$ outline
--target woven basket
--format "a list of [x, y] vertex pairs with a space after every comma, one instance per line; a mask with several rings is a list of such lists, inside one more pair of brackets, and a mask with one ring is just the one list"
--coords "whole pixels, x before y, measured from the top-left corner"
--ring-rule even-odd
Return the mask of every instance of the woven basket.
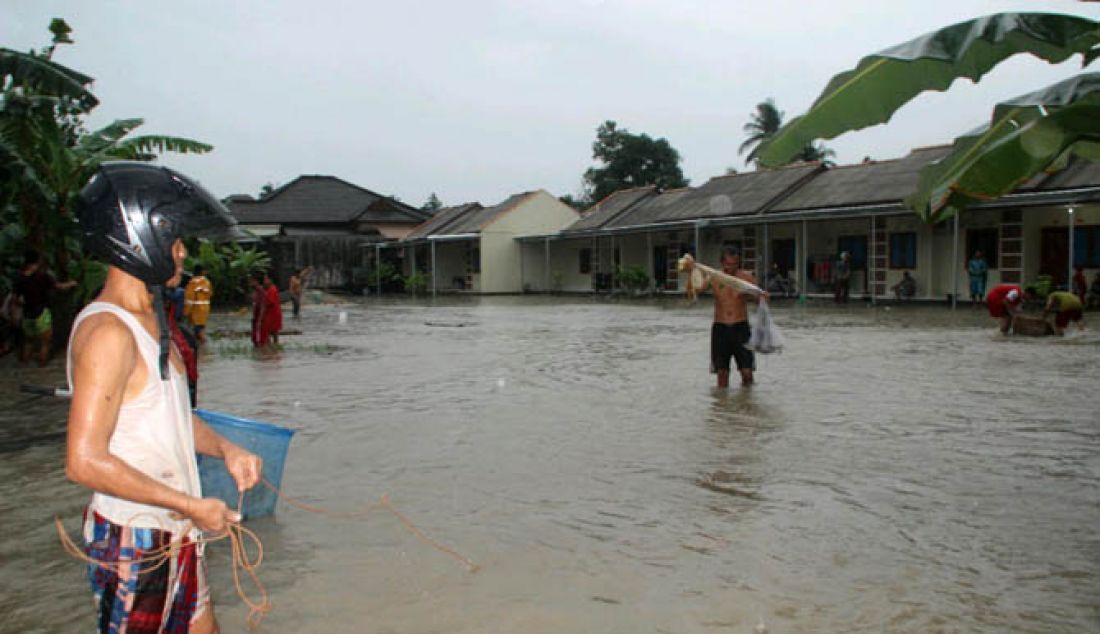
[[1018, 335], [1033, 336], [1045, 336], [1054, 334], [1052, 325], [1041, 317], [1019, 315], [1014, 318], [1013, 323], [1013, 332]]

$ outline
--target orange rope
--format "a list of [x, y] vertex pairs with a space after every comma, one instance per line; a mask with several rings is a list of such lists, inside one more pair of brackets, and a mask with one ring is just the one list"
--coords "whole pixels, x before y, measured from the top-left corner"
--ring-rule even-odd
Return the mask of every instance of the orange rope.
[[[250, 629], [255, 629], [271, 609], [269, 596], [256, 571], [263, 561], [264, 551], [262, 542], [256, 533], [239, 522], [228, 522], [225, 532], [209, 537], [202, 537], [191, 542], [196, 546], [228, 539], [232, 550], [231, 568], [237, 593], [249, 610], [246, 622]], [[447, 546], [430, 538], [410, 520], [396, 509], [385, 495], [359, 512], [339, 512], [313, 506], [286, 495], [266, 479], [261, 479], [261, 483], [271, 490], [286, 503], [303, 511], [339, 519], [351, 519], [365, 520], [371, 511], [380, 508], [387, 510], [411, 533], [426, 544], [464, 564], [472, 574], [481, 568], [476, 563]], [[183, 539], [171, 542], [147, 552], [144, 557], [106, 561], [89, 556], [67, 533], [60, 519], [55, 517], [55, 523], [63, 549], [71, 556], [87, 563], [121, 574], [123, 567], [138, 564], [151, 564], [136, 573], [141, 574], [153, 571], [168, 562], [177, 551]], [[258, 601], [252, 599], [244, 589], [240, 572], [242, 568], [258, 591], [260, 597]], [[246, 541], [251, 541], [257, 551], [254, 559], [249, 558], [246, 547]], [[238, 515], [243, 510], [244, 492], [240, 493], [237, 508]], [[185, 535], [191, 532], [193, 525], [189, 522], [181, 533]]]

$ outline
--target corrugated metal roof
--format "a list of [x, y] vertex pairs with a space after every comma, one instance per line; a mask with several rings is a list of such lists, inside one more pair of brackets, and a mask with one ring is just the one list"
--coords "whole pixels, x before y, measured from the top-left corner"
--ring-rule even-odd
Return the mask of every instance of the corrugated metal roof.
[[591, 230], [599, 228], [610, 222], [634, 205], [647, 198], [657, 194], [656, 186], [650, 186], [620, 190], [609, 195], [599, 202], [589, 208], [579, 220], [568, 227], [564, 232]]
[[904, 158], [834, 167], [817, 174], [809, 181], [769, 208], [767, 212], [780, 212], [830, 207], [840, 207], [889, 202], [898, 202], [915, 191], [920, 171], [925, 165], [946, 155], [950, 150], [950, 146], [943, 145], [916, 149]]
[[354, 221], [400, 223], [418, 223], [429, 217], [427, 213], [332, 176], [304, 175], [277, 189], [260, 200], [251, 201], [230, 197], [228, 207], [241, 225], [258, 224], [342, 224]]

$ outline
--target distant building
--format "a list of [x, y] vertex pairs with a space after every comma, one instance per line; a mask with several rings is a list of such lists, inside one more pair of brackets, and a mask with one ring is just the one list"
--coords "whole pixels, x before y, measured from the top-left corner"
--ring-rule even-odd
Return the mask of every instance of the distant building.
[[889, 290], [908, 271], [916, 279], [918, 298], [940, 301], [968, 288], [965, 260], [981, 249], [989, 266], [988, 286], [1003, 283], [1031, 284], [1047, 278], [1055, 286], [1066, 284], [1070, 256], [1092, 278], [1100, 269], [1100, 163], [1076, 159], [1061, 171], [1038, 175], [1010, 194], [969, 207], [958, 218], [931, 225], [922, 222], [902, 201], [916, 189], [921, 168], [949, 153], [948, 145], [914, 149], [906, 157], [828, 168], [814, 162], [716, 177], [699, 187], [665, 191], [644, 187], [615, 192], [589, 209], [578, 221], [559, 231], [517, 236], [523, 250], [523, 287], [538, 292], [558, 290], [581, 292], [611, 290], [615, 269], [635, 266], [649, 274], [651, 292], [682, 292], [686, 278], [676, 270], [676, 260], [685, 252], [714, 265], [725, 247], [739, 250], [743, 265], [763, 280], [765, 270], [788, 275], [801, 295], [827, 295], [832, 288], [836, 261], [841, 251], [851, 254], [851, 291], [870, 299], [893, 297]]
[[442, 209], [393, 246], [402, 249], [405, 275], [415, 270], [428, 275], [428, 292], [453, 291], [468, 291], [478, 293], [519, 293], [523, 291], [521, 249], [516, 239], [519, 235], [556, 231], [578, 220], [579, 213], [544, 190], [516, 194], [491, 207], [484, 207], [478, 203], [469, 203]]
[[235, 195], [227, 199], [227, 205], [242, 227], [260, 239], [273, 260], [273, 274], [278, 285], [283, 286], [293, 271], [308, 266], [314, 268], [309, 285], [324, 288], [348, 287], [361, 283], [369, 255], [364, 245], [399, 240], [430, 217], [430, 213], [332, 176], [303, 175], [258, 200], [249, 196]]

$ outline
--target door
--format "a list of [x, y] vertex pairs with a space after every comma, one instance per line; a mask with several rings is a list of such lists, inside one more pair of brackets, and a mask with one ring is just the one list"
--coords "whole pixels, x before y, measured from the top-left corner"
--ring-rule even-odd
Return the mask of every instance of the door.
[[1066, 284], [1068, 261], [1067, 257], [1068, 247], [1068, 232], [1066, 228], [1049, 227], [1043, 229], [1041, 235], [1040, 265], [1039, 274], [1051, 276], [1053, 284], [1057, 286]]
[[771, 247], [771, 256], [772, 262], [776, 264], [780, 272], [787, 275], [796, 270], [796, 241], [793, 239], [778, 239], [772, 240]]
[[668, 264], [667, 259], [667, 251], [665, 246], [655, 246], [653, 249], [653, 260], [654, 284], [654, 288], [658, 290], [664, 290], [666, 282], [666, 272]]

